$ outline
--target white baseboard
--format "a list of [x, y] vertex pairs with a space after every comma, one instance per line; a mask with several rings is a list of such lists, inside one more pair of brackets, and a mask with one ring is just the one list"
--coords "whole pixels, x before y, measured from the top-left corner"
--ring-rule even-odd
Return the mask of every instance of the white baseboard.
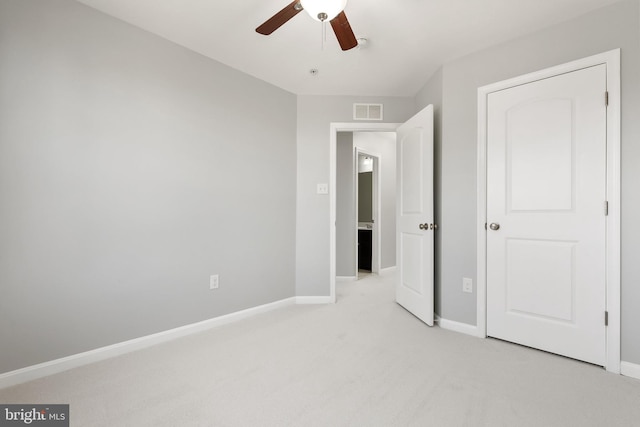
[[389, 267], [381, 269], [380, 269], [378, 274], [381, 276], [387, 275], [395, 273], [396, 269], [396, 266], [391, 266], [393, 267]]
[[[435, 320], [441, 328], [478, 337], [482, 338], [486, 338], [485, 336], [480, 334], [476, 326], [444, 319], [436, 315]], [[628, 362], [621, 361], [620, 366], [620, 374], [626, 376], [631, 377], [636, 379], [640, 379], [640, 365]]]
[[199, 322], [153, 334], [77, 354], [8, 372], [0, 375], [0, 389], [30, 381], [92, 363], [121, 355], [203, 331], [287, 306], [294, 305], [297, 301], [296, 296], [236, 312]]
[[444, 319], [436, 315], [436, 321], [441, 328], [461, 333], [478, 337], [484, 337], [480, 335], [477, 326], [459, 322]]
[[332, 303], [332, 300], [330, 296], [297, 296], [299, 297], [295, 297], [295, 300], [296, 304], [302, 304], [300, 305], [309, 304], [328, 304]]
[[[389, 267], [382, 269], [380, 269], [378, 273], [373, 273], [378, 275], [379, 276], [384, 276], [393, 274], [396, 270], [396, 266], [391, 266], [393, 267]], [[356, 281], [358, 280], [358, 276], [336, 276], [336, 280], [344, 282], [349, 281]]]
[[622, 361], [621, 360], [620, 369], [621, 367], [621, 371], [620, 373], [625, 376], [631, 377], [636, 379], [640, 379], [640, 365], [628, 362]]

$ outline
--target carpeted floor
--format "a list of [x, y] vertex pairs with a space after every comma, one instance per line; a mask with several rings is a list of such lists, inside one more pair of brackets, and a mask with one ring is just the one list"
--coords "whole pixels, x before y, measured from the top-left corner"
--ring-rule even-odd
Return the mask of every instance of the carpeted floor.
[[393, 277], [368, 276], [359, 281], [338, 283], [338, 303], [333, 305], [289, 307], [154, 347], [0, 391], [0, 403], [70, 403], [72, 426], [489, 426], [640, 426], [640, 381], [608, 373], [598, 367], [492, 339], [483, 340], [434, 327], [430, 329], [394, 302]]

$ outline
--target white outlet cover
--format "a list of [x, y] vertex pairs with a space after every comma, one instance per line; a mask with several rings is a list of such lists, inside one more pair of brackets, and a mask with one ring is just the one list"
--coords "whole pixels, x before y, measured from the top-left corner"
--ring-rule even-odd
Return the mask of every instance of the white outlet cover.
[[216, 289], [219, 287], [219, 277], [216, 273], [216, 275], [211, 275], [210, 278], [210, 288], [211, 290]]
[[329, 191], [327, 183], [321, 183], [317, 184], [317, 194], [328, 194]]

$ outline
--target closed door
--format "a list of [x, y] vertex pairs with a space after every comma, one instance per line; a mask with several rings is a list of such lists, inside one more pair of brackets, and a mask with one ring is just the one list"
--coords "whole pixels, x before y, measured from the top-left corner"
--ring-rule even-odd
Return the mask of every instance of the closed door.
[[426, 324], [433, 326], [434, 314], [434, 237], [433, 210], [433, 105], [424, 109], [398, 128], [397, 133], [397, 267], [396, 301]]
[[605, 364], [605, 272], [606, 130], [606, 65], [602, 64], [492, 93], [488, 95], [487, 139], [487, 335], [601, 365]]

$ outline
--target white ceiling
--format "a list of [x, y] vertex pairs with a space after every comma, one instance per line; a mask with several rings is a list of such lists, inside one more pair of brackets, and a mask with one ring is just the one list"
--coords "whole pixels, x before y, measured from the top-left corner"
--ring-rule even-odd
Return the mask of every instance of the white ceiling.
[[[296, 94], [406, 96], [414, 96], [430, 76], [445, 62], [480, 49], [550, 26], [620, 0], [349, 0], [345, 11], [356, 37], [368, 38], [367, 48], [356, 48], [345, 52], [341, 51], [329, 24], [324, 49], [322, 42], [322, 25], [303, 11], [269, 36], [257, 35], [255, 28], [289, 3], [287, 0], [77, 0], [85, 4]], [[316, 76], [310, 73], [310, 69], [318, 69]]]

